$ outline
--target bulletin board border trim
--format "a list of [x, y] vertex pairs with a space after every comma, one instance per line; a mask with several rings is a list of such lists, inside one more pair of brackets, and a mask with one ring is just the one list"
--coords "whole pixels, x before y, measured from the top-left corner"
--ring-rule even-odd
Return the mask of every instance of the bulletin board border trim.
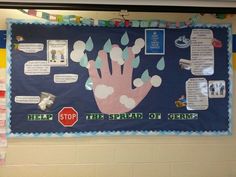
[[11, 39], [12, 41], [11, 26], [13, 24], [31, 24], [54, 25], [68, 25], [81, 26], [74, 24], [65, 24], [50, 22], [46, 21], [46, 22], [34, 20], [23, 20], [7, 19], [7, 41], [6, 45], [7, 53], [7, 95], [6, 93], [7, 101], [7, 137], [71, 137], [94, 136], [135, 136], [141, 136], [160, 135], [195, 136], [221, 136], [232, 135], [232, 96], [233, 98], [232, 92], [233, 86], [232, 81], [233, 77], [232, 58], [232, 33], [231, 24], [195, 24], [190, 26], [195, 27], [213, 27], [217, 28], [226, 27], [228, 30], [228, 59], [229, 63], [228, 70], [229, 77], [228, 92], [229, 93], [228, 100], [228, 117], [229, 127], [227, 131], [197, 131], [199, 132], [191, 131], [134, 131], [94, 131], [75, 133], [58, 133], [54, 132], [50, 133], [12, 133], [10, 128], [11, 122], [10, 118], [11, 102], [10, 103], [11, 97]]

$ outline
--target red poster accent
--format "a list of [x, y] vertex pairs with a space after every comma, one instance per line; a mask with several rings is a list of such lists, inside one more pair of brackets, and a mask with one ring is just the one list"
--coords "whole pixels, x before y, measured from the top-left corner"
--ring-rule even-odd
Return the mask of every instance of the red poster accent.
[[58, 121], [65, 127], [73, 127], [78, 120], [78, 112], [72, 107], [65, 107], [61, 109], [58, 114]]

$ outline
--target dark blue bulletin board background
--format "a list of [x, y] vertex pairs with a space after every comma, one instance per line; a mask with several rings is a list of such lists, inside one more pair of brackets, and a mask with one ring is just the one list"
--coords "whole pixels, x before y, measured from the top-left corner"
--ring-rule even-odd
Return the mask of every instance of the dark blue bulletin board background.
[[[105, 43], [110, 39], [112, 44], [118, 44], [124, 50], [126, 46], [122, 46], [120, 41], [123, 34], [127, 33], [129, 40], [127, 46], [133, 46], [136, 39], [140, 38], [145, 39], [145, 28], [122, 28], [116, 27], [112, 28], [66, 25], [44, 24], [37, 24], [10, 22], [8, 32], [11, 38], [9, 45], [10, 58], [8, 62], [11, 69], [10, 77], [11, 77], [9, 94], [10, 102], [10, 111], [9, 120], [10, 134], [14, 135], [41, 134], [60, 134], [69, 133], [72, 135], [82, 135], [91, 132], [95, 135], [97, 132], [104, 132], [110, 134], [130, 132], [144, 134], [148, 134], [148, 132], [157, 133], [191, 134], [194, 133], [229, 133], [230, 129], [229, 100], [229, 53], [228, 53], [230, 30], [228, 26], [206, 26], [202, 25], [179, 29], [164, 29], [165, 33], [165, 54], [161, 55], [145, 55], [144, 47], [139, 54], [140, 62], [139, 66], [133, 70], [132, 80], [139, 78], [147, 68], [150, 76], [159, 75], [162, 81], [160, 87], [153, 87], [141, 102], [133, 109], [127, 113], [142, 113], [143, 119], [138, 119], [110, 120], [108, 114], [103, 114], [98, 107], [92, 90], [85, 90], [85, 84], [89, 76], [88, 69], [71, 60], [70, 55], [73, 50], [74, 43], [79, 40], [86, 42], [90, 36], [93, 43], [93, 47], [92, 51], [86, 51], [88, 60], [96, 60], [99, 50], [103, 49]], [[214, 67], [215, 73], [210, 76], [194, 76], [190, 70], [184, 70], [179, 67], [180, 58], [191, 59], [190, 47], [186, 48], [177, 48], [174, 41], [182, 35], [189, 39], [193, 29], [211, 29], [215, 38], [222, 42], [222, 48], [214, 48], [214, 56], [215, 62]], [[204, 77], [207, 81], [212, 80], [224, 80], [226, 83], [226, 94], [225, 98], [215, 99], [209, 99], [209, 106], [207, 110], [187, 110], [186, 107], [176, 107], [175, 101], [182, 95], [185, 95], [185, 82], [190, 78], [195, 78], [198, 77]], [[49, 75], [40, 75], [30, 76], [24, 74], [24, 66], [27, 61], [38, 60], [47, 60], [47, 40], [68, 40], [68, 66], [62, 67], [51, 67], [51, 71]], [[19, 104], [14, 101], [16, 96], [40, 96], [41, 92], [47, 92], [56, 96], [55, 101], [51, 107], [45, 111], [39, 109], [38, 104]], [[58, 120], [58, 112], [64, 107], [73, 107], [78, 113], [79, 119], [73, 127], [64, 127]], [[43, 50], [35, 53], [27, 53], [17, 50], [15, 45], [21, 43], [40, 43], [44, 44]], [[58, 84], [54, 83], [53, 78], [54, 74], [65, 74], [67, 73], [78, 74], [78, 81], [74, 83], [62, 84]], [[174, 113], [196, 113], [198, 117], [192, 120], [176, 120], [168, 119], [168, 115]], [[53, 120], [47, 121], [29, 121], [27, 118], [29, 114], [53, 114]], [[89, 113], [97, 113], [105, 115], [103, 120], [87, 120], [85, 116]], [[156, 66], [158, 62], [163, 57], [165, 66], [163, 70], [158, 70]], [[149, 119], [149, 113], [160, 113], [160, 119]], [[22, 41], [18, 39], [16, 36], [22, 36]], [[111, 102], [110, 107], [114, 106]], [[121, 87], [123, 83], [119, 83]]]

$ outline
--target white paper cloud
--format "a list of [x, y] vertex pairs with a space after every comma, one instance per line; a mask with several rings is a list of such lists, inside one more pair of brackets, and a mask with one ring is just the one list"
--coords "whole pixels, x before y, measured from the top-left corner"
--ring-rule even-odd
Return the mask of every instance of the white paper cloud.
[[80, 62], [80, 60], [84, 55], [84, 51], [82, 50], [73, 50], [70, 55], [70, 57], [72, 60], [72, 61], [76, 62]]
[[72, 52], [70, 53], [70, 57], [72, 60], [72, 61], [76, 62], [80, 62], [80, 60], [84, 55], [85, 48], [86, 46], [84, 42], [79, 40], [74, 43]]
[[152, 75], [151, 81], [150, 81], [153, 87], [159, 87], [160, 86], [162, 81], [161, 77], [157, 76], [159, 75], [154, 75], [153, 77]]
[[138, 48], [140, 47], [134, 45], [132, 48], [132, 52], [135, 54], [136, 54], [140, 53], [141, 49], [142, 48]]
[[73, 46], [73, 49], [76, 50], [80, 50], [84, 51], [86, 47], [85, 43], [82, 41], [79, 40], [75, 42]]
[[117, 61], [119, 65], [123, 65], [125, 63], [123, 59], [121, 59], [117, 60]]
[[145, 46], [145, 41], [141, 38], [137, 38], [139, 39], [136, 39], [134, 46], [132, 47], [132, 51], [135, 55], [136, 54], [140, 53], [141, 49]]
[[134, 99], [132, 98], [127, 97], [129, 96], [123, 95], [121, 96], [120, 97], [120, 103], [124, 105], [126, 108], [130, 109], [134, 108], [136, 104]]
[[137, 40], [136, 38], [135, 45], [135, 46], [141, 49], [144, 47], [145, 43], [144, 39], [140, 38], [138, 38]]
[[110, 58], [113, 60], [117, 60], [117, 58], [122, 58], [122, 49], [120, 47], [116, 46], [117, 47], [113, 47], [110, 52]]
[[124, 60], [122, 58], [122, 49], [120, 47], [116, 46], [117, 47], [113, 47], [110, 52], [110, 56], [111, 60], [115, 61], [116, 62], [120, 65], [123, 65], [124, 64]]
[[140, 79], [142, 78], [136, 78], [133, 82], [134, 86], [136, 87], [140, 87], [145, 83]]
[[100, 99], [105, 99], [109, 96], [113, 94], [114, 90], [113, 87], [108, 86], [101, 84], [102, 85], [97, 85], [94, 92], [95, 96]]

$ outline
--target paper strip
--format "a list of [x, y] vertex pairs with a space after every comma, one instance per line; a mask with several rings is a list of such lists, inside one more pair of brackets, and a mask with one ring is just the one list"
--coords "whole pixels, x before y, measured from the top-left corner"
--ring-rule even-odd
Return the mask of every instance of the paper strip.
[[193, 75], [210, 75], [214, 74], [214, 47], [212, 44], [213, 37], [213, 33], [212, 30], [206, 29], [193, 29], [191, 35], [191, 71]]
[[0, 134], [0, 148], [5, 147], [7, 147], [7, 143], [6, 134]]
[[40, 97], [38, 96], [17, 96], [16, 95], [15, 100], [16, 103], [27, 104], [38, 104], [40, 101]]
[[236, 53], [234, 53], [233, 56], [233, 70], [236, 70]]
[[0, 120], [3, 121], [1, 120], [6, 120], [6, 111], [4, 112], [3, 113], [1, 109], [0, 116]]
[[0, 120], [0, 128], [7, 126], [6, 125], [6, 120]]
[[6, 99], [7, 98], [4, 97], [0, 98], [0, 108], [3, 107], [7, 106], [6, 105]]
[[48, 65], [47, 61], [39, 60], [35, 61], [29, 61], [25, 63], [24, 68], [24, 73], [27, 75], [49, 75], [50, 73], [50, 69], [52, 68]]
[[6, 128], [4, 127], [2, 128], [0, 128], [0, 134], [6, 134]]
[[17, 49], [26, 53], [36, 53], [43, 50], [44, 46], [44, 44], [40, 43], [21, 43], [19, 44]]
[[[1, 68], [0, 66], [0, 79], [2, 82], [6, 82], [6, 69], [5, 68]], [[1, 49], [0, 48], [0, 50], [1, 50]]]
[[204, 110], [208, 109], [208, 87], [207, 80], [204, 78], [191, 78], [187, 80], [186, 85], [186, 91], [187, 105], [187, 109], [190, 110]]
[[5, 93], [7, 92], [3, 91], [0, 90], [0, 98], [5, 98]]
[[0, 91], [6, 91], [6, 83], [5, 82], [0, 80]]
[[0, 165], [3, 165], [5, 162], [6, 156], [6, 152], [2, 151], [0, 151]]
[[77, 82], [78, 78], [78, 75], [76, 74], [55, 74], [54, 77], [54, 82], [57, 83], [73, 83]]

